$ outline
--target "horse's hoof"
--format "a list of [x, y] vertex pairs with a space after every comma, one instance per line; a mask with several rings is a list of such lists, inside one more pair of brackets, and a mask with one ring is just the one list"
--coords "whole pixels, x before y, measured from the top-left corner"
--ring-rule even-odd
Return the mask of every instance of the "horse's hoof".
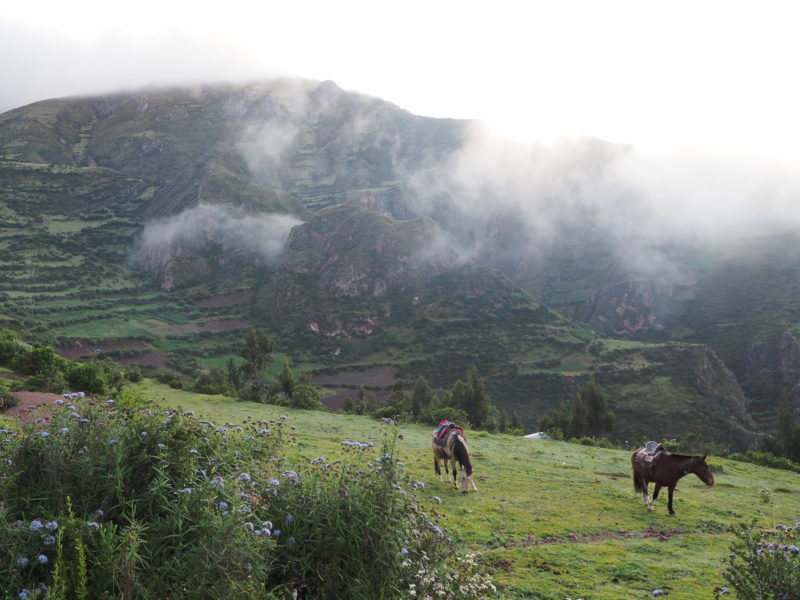
[[674, 517], [676, 513], [674, 511], [670, 511], [669, 514], [669, 515]]

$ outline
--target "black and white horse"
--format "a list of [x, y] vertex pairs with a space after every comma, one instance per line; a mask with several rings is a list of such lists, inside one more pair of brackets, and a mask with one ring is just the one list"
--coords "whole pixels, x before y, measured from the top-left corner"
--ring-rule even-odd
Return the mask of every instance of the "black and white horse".
[[435, 431], [432, 438], [435, 471], [439, 478], [439, 481], [443, 481], [440, 465], [440, 459], [443, 463], [445, 471], [449, 476], [448, 462], [452, 471], [454, 487], [458, 490], [457, 471], [460, 470], [461, 476], [461, 490], [465, 493], [469, 491], [478, 491], [473, 479], [473, 470], [465, 437], [461, 428], [456, 426], [451, 426], [441, 438]]

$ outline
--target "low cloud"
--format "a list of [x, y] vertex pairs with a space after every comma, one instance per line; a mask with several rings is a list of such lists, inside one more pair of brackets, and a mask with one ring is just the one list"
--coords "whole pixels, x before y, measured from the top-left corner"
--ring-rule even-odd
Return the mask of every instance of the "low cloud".
[[179, 251], [200, 251], [215, 247], [224, 253], [234, 250], [242, 250], [252, 253], [259, 259], [268, 264], [274, 263], [283, 251], [286, 240], [292, 227], [302, 222], [291, 215], [257, 213], [252, 215], [229, 207], [201, 204], [170, 217], [148, 223], [145, 227], [138, 245], [138, 258], [148, 263], [157, 257], [170, 256]]
[[463, 147], [440, 164], [410, 176], [415, 195], [417, 213], [434, 216], [479, 254], [514, 258], [519, 263], [534, 261], [545, 256], [555, 244], [569, 243], [570, 235], [589, 235], [602, 240], [633, 273], [661, 276], [676, 282], [685, 278], [671, 254], [675, 247], [691, 244], [724, 249], [752, 236], [800, 225], [800, 168], [787, 162], [729, 154], [694, 152], [648, 153], [629, 146], [583, 137], [564, 137], [532, 143], [509, 141], [476, 124]]
[[154, 85], [180, 85], [222, 82], [239, 82], [279, 75], [279, 70], [268, 66], [230, 41], [194, 34], [175, 28], [151, 35], [136, 35], [119, 31], [106, 33], [87, 41], [76, 40], [63, 34], [6, 20], [0, 20], [0, 54], [6, 57], [24, 56], [24, 60], [0, 60], [0, 113], [30, 103], [54, 97], [102, 93]]

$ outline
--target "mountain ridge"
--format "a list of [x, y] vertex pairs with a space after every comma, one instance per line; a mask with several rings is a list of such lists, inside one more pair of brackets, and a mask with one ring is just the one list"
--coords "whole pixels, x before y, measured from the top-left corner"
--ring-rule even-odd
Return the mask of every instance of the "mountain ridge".
[[[173, 89], [45, 101], [0, 114], [0, 173], [7, 184], [0, 193], [0, 245], [7, 257], [0, 263], [1, 319], [44, 340], [109, 339], [78, 318], [95, 299], [122, 293], [154, 299], [140, 316], [133, 299], [116, 331], [117, 339], [143, 337], [152, 351], [185, 356], [205, 367], [231, 355], [231, 337], [206, 335], [199, 347], [188, 337], [168, 340], [168, 323], [233, 318], [269, 325], [296, 361], [343, 373], [357, 373], [357, 365], [393, 364], [403, 378], [423, 374], [445, 387], [473, 361], [485, 372], [498, 405], [521, 410], [530, 425], [574, 394], [575, 382], [593, 376], [632, 403], [630, 389], [653, 395], [635, 381], [641, 365], [674, 365], [664, 376], [683, 396], [725, 407], [725, 398], [712, 399], [702, 369], [711, 369], [738, 400], [714, 416], [731, 413], [735, 426], [725, 423], [717, 435], [710, 421], [701, 428], [708, 438], [735, 445], [752, 438], [730, 431], [753, 428], [737, 378], [748, 385], [764, 415], [774, 414], [775, 394], [797, 385], [786, 375], [758, 388], [738, 365], [749, 362], [686, 320], [687, 307], [715, 296], [701, 284], [720, 262], [699, 263], [700, 282], [677, 285], [627, 270], [591, 213], [578, 217], [591, 182], [622, 149], [599, 141], [565, 147], [558, 162], [539, 148], [526, 158], [533, 172], [549, 160], [559, 167], [537, 184], [546, 211], [559, 219], [547, 223], [516, 212], [503, 193], [516, 193], [514, 181], [495, 189], [466, 150], [473, 123], [413, 116], [384, 101], [342, 91], [332, 83], [283, 81], [255, 85]], [[705, 368], [695, 357], [677, 360], [647, 349], [665, 343], [690, 349], [706, 342], [713, 357]], [[198, 305], [201, 299], [237, 295], [255, 298], [247, 307]], [[762, 325], [751, 319], [742, 339], [756, 339]], [[681, 416], [674, 412], [653, 436], [673, 429]], [[794, 308], [786, 311], [782, 332], [793, 327]], [[471, 175], [453, 184], [452, 168]], [[696, 374], [695, 380], [682, 379], [681, 368]], [[132, 261], [135, 248], [149, 260]]]

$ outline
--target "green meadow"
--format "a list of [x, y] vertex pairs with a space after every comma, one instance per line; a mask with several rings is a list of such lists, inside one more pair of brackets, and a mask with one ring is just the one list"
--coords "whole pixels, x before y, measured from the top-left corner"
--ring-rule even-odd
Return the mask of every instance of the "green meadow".
[[[691, 474], [680, 482], [675, 493], [675, 518], [666, 511], [666, 493], [655, 502], [654, 511], [648, 514], [632, 486], [629, 450], [602, 449], [549, 440], [539, 440], [467, 431], [479, 493], [463, 495], [447, 483], [440, 483], [434, 475], [430, 447], [431, 427], [399, 423], [397, 450], [408, 474], [425, 484], [418, 496], [441, 514], [444, 528], [466, 551], [481, 552], [492, 566], [500, 598], [518, 598], [606, 600], [652, 598], [654, 590], [661, 589], [672, 599], [712, 598], [714, 588], [726, 585], [720, 573], [733, 538], [728, 529], [733, 525], [754, 520], [763, 527], [800, 521], [800, 475], [714, 457], [709, 458], [717, 483], [709, 488]], [[379, 442], [393, 429], [368, 417], [296, 410], [180, 391], [146, 380], [136, 387], [144, 396], [195, 412], [197, 416], [217, 423], [275, 419], [286, 414], [296, 436], [291, 452], [309, 461], [321, 456], [333, 461], [342, 454], [341, 441]]]

